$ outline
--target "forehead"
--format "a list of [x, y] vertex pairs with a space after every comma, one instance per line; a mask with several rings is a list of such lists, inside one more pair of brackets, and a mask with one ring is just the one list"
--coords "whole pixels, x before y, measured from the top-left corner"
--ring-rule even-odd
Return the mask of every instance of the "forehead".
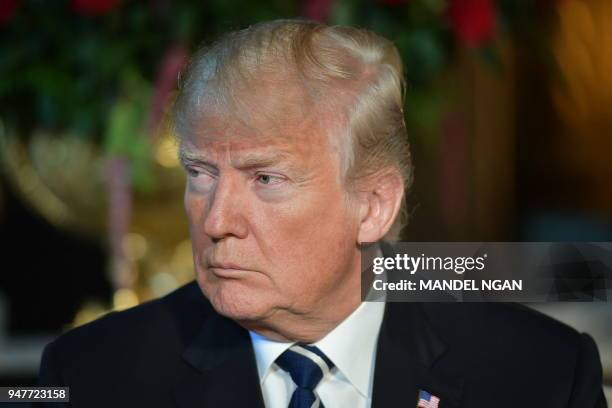
[[198, 139], [194, 142], [190, 139], [182, 141], [180, 148], [180, 157], [183, 162], [202, 161], [212, 164], [218, 164], [229, 158], [232, 165], [246, 168], [251, 167], [272, 165], [281, 162], [295, 162], [297, 157], [307, 157], [312, 152], [312, 148], [308, 148], [304, 143], [297, 143], [279, 139], [269, 139], [269, 143], [260, 138], [242, 139], [234, 137], [228, 140], [217, 139], [213, 140]]
[[315, 146], [328, 147], [330, 134], [332, 118], [305, 100], [303, 104], [299, 98], [288, 98], [284, 94], [276, 95], [271, 94], [265, 97], [252, 93], [230, 104], [205, 104], [187, 129], [183, 128], [180, 133], [181, 145], [190, 149], [205, 150], [231, 148], [234, 152], [255, 149], [264, 151], [273, 149], [290, 150], [301, 150]]
[[344, 119], [337, 109], [330, 109], [333, 97], [329, 93], [323, 98], [290, 70], [278, 69], [273, 73], [260, 71], [256, 76], [254, 72], [249, 77], [228, 83], [215, 83], [204, 87], [204, 91], [197, 99], [197, 106], [192, 106], [188, 128], [180, 128], [181, 144], [184, 148], [205, 153], [231, 152], [233, 156], [255, 150], [263, 153], [275, 151], [293, 155], [307, 156], [316, 150], [319, 155], [327, 157], [326, 151], [339, 151], [340, 133]]
[[309, 167], [316, 161], [320, 162], [331, 155], [330, 145], [327, 133], [315, 116], [305, 118], [301, 121], [283, 123], [271, 123], [264, 118], [256, 118], [248, 122], [231, 114], [205, 114], [198, 128], [181, 138], [181, 153], [182, 159], [200, 159], [212, 163], [220, 163], [230, 158], [232, 165], [244, 167], [273, 165], [282, 162]]

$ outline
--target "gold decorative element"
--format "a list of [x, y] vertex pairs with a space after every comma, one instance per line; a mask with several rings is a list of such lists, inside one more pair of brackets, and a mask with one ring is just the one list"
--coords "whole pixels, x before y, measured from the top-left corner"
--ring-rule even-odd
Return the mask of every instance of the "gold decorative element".
[[177, 153], [177, 145], [174, 137], [170, 135], [166, 135], [162, 137], [155, 150], [155, 157], [158, 164], [162, 166], [167, 168], [178, 167], [179, 163]]
[[[612, 52], [612, 3], [608, 0], [567, 0], [559, 5], [559, 27], [554, 49], [555, 55], [564, 79], [564, 86], [555, 88], [554, 93], [555, 101], [564, 118], [578, 128], [590, 127], [601, 120], [606, 121], [608, 126], [612, 123]], [[589, 137], [605, 137], [601, 134]]]
[[91, 301], [87, 301], [83, 306], [77, 313], [74, 318], [72, 323], [65, 328], [68, 329], [82, 325], [99, 318], [109, 312], [109, 309], [99, 302]]
[[[109, 280], [116, 285], [112, 303], [104, 305], [91, 299], [86, 301], [74, 319], [73, 326], [80, 325], [94, 319], [111, 310], [119, 310], [134, 306], [143, 301], [163, 295], [193, 279], [192, 257], [187, 222], [183, 207], [184, 175], [176, 157], [176, 144], [172, 134], [163, 134], [153, 141], [155, 189], [149, 192], [133, 193], [132, 215], [128, 233], [122, 239], [121, 246], [126, 256], [120, 264], [108, 265]], [[91, 142], [69, 135], [53, 135], [43, 132], [38, 132], [30, 137], [28, 143], [6, 133], [0, 125], [0, 165], [23, 200], [50, 222], [60, 228], [96, 237], [107, 244], [107, 186], [105, 182], [105, 158], [96, 145]]]
[[128, 289], [119, 289], [114, 293], [113, 298], [113, 310], [123, 310], [128, 308], [133, 307], [139, 304], [139, 300], [138, 296], [134, 290]]
[[609, 154], [612, 149], [612, 139], [610, 135], [612, 127], [612, 46], [612, 2], [608, 0], [567, 0], [559, 3], [559, 24], [554, 46], [555, 55], [563, 80], [562, 85], [553, 88], [553, 97], [557, 110], [561, 116], [563, 127], [559, 133], [559, 161], [573, 180], [580, 180], [580, 192], [576, 198], [578, 206], [608, 214], [612, 207], [612, 191], [609, 187], [612, 165]]
[[124, 253], [129, 260], [134, 262], [144, 258], [147, 252], [148, 246], [147, 240], [143, 235], [134, 233], [128, 233], [123, 239], [122, 245]]
[[96, 147], [78, 138], [67, 136], [59, 139], [43, 132], [34, 133], [27, 145], [16, 138], [7, 135], [0, 122], [0, 163], [16, 190], [26, 202], [51, 223], [57, 226], [82, 233], [94, 234], [104, 229], [106, 206], [103, 181], [100, 176], [102, 161], [100, 154]]

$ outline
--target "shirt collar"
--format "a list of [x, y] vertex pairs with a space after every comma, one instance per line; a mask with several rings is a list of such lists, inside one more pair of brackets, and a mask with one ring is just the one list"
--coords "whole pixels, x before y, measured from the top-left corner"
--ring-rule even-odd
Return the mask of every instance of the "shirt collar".
[[[365, 397], [370, 397], [371, 391], [371, 376], [373, 375], [377, 342], [385, 306], [385, 302], [363, 302], [357, 309], [322, 339], [313, 344], [329, 357], [338, 369], [359, 392]], [[254, 349], [260, 381], [263, 383], [274, 361], [285, 351], [295, 343], [291, 342], [280, 342], [271, 340], [254, 332], [249, 331]]]
[[269, 339], [253, 331], [249, 331], [255, 354], [260, 383], [263, 384], [266, 376], [269, 372], [269, 369], [277, 358], [296, 342], [280, 342]]
[[374, 368], [378, 336], [383, 318], [385, 302], [363, 302], [353, 313], [323, 338], [314, 344], [333, 361], [337, 368], [357, 389], [365, 397], [369, 397], [371, 393], [370, 386]]

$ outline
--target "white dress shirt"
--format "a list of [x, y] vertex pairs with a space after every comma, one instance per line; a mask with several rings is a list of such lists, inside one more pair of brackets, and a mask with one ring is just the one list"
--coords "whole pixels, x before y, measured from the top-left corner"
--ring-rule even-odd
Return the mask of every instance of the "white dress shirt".
[[[314, 344], [334, 363], [335, 367], [321, 379], [315, 390], [326, 408], [346, 407], [355, 408], [369, 408], [371, 404], [377, 342], [385, 306], [385, 302], [364, 302], [354, 312], [323, 338]], [[253, 344], [264, 402], [267, 408], [286, 408], [296, 387], [289, 374], [275, 364], [275, 359], [295, 343], [273, 341], [254, 332], [249, 332]]]

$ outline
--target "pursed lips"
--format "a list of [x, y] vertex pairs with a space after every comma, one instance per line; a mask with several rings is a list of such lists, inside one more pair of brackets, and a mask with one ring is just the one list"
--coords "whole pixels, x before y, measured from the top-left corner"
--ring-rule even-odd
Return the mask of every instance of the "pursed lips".
[[214, 275], [224, 278], [239, 278], [244, 277], [244, 275], [256, 271], [231, 262], [208, 262], [208, 269], [212, 271]]

